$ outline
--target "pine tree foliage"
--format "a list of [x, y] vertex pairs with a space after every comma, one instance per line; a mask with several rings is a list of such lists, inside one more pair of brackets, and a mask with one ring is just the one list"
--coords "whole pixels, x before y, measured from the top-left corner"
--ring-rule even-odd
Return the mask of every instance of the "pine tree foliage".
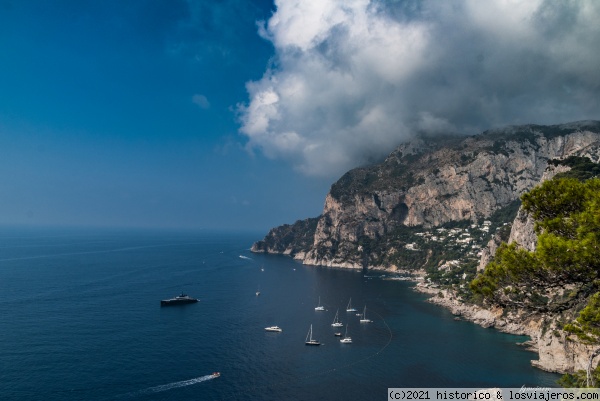
[[[563, 387], [568, 388], [583, 388], [587, 387], [588, 378], [585, 370], [580, 370], [572, 374], [565, 374], [558, 380], [558, 384]], [[594, 383], [600, 383], [600, 365], [592, 371], [592, 379]]]
[[520, 308], [527, 311], [547, 313], [558, 312], [571, 308], [600, 290], [600, 179], [596, 178], [584, 182], [571, 178], [557, 178], [545, 182], [522, 196], [523, 208], [534, 218], [538, 242], [534, 252], [530, 252], [514, 244], [500, 246], [493, 261], [486, 268], [471, 284], [471, 288], [474, 292], [483, 296], [487, 301], [508, 308]]
[[585, 343], [590, 344], [600, 344], [600, 292], [598, 292], [593, 295], [585, 308], [580, 313], [577, 319], [573, 323], [569, 324], [564, 327], [565, 331], [575, 334]]

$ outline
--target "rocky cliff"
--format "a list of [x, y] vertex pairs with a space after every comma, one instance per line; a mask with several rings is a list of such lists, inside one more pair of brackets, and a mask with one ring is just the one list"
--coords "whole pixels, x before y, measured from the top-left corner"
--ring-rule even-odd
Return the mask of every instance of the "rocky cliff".
[[[538, 353], [540, 359], [532, 361], [533, 365], [546, 370], [563, 373], [570, 373], [586, 369], [590, 356], [598, 347], [584, 344], [575, 336], [570, 335], [562, 329], [565, 322], [574, 321], [582, 305], [556, 313], [532, 313], [519, 308], [508, 310], [497, 307], [489, 309], [465, 302], [457, 297], [455, 291], [449, 289], [442, 292], [442, 298], [439, 291], [430, 300], [449, 308], [455, 314], [487, 327], [494, 327], [500, 330], [516, 334], [527, 334], [532, 338], [528, 343], [530, 349]], [[531, 252], [535, 251], [538, 239], [535, 230], [534, 219], [521, 207], [511, 226], [510, 234], [506, 242], [519, 244], [518, 246]], [[569, 165], [570, 160], [555, 160], [547, 166], [540, 182], [549, 180], [558, 175], [577, 176], [576, 170], [581, 170], [581, 164], [573, 169]], [[492, 258], [501, 241], [496, 235], [488, 244], [488, 248], [483, 251], [478, 270], [483, 270]], [[591, 147], [591, 152], [586, 154], [587, 159], [597, 163], [600, 156], [600, 149]], [[428, 286], [420, 285], [418, 290], [434, 294]], [[596, 176], [600, 168], [599, 164], [592, 167]]]
[[266, 237], [253, 245], [252, 251], [288, 254], [308, 264], [349, 268], [374, 268], [417, 272], [425, 279], [416, 288], [432, 295], [431, 300], [448, 308], [457, 315], [485, 326], [516, 334], [528, 334], [531, 338], [528, 346], [540, 356], [532, 364], [548, 371], [569, 372], [585, 368], [592, 349], [571, 338], [567, 340], [561, 323], [575, 318], [575, 311], [566, 311], [560, 316], [533, 315], [518, 310], [508, 311], [498, 307], [486, 308], [465, 301], [467, 283], [489, 263], [501, 241], [515, 242], [532, 251], [537, 243], [533, 220], [519, 208], [521, 195], [541, 182], [567, 170], [565, 166], [552, 162], [572, 156], [583, 156], [598, 164], [600, 160], [600, 122], [587, 121], [553, 126], [526, 125], [488, 131], [476, 136], [459, 138], [418, 139], [399, 147], [380, 164], [351, 170], [332, 185], [321, 216], [272, 229]]
[[590, 356], [597, 347], [583, 344], [571, 336], [568, 341], [564, 332], [557, 327], [556, 318], [542, 315], [532, 315], [518, 311], [509, 312], [499, 307], [489, 308], [483, 308], [479, 306], [467, 303], [457, 297], [455, 292], [449, 289], [433, 288], [422, 283], [417, 285], [417, 290], [431, 295], [430, 301], [449, 309], [455, 316], [471, 321], [484, 327], [491, 327], [503, 332], [520, 335], [527, 335], [531, 338], [525, 345], [532, 351], [538, 353], [538, 359], [531, 361], [532, 365], [544, 370], [559, 373], [572, 373], [578, 370], [585, 370]]
[[[600, 147], [600, 121], [585, 121], [554, 126], [524, 125], [492, 130], [470, 137], [420, 138], [400, 146], [380, 164], [351, 170], [334, 183], [326, 198], [323, 213], [317, 218], [274, 229], [262, 240], [252, 245], [253, 252], [271, 252], [289, 254], [306, 264], [353, 268], [372, 267], [376, 268], [423, 267], [421, 262], [428, 260], [430, 265], [443, 263], [447, 258], [437, 255], [435, 247], [426, 244], [424, 231], [440, 227], [450, 227], [460, 221], [468, 231], [468, 223], [483, 229], [482, 223], [496, 214], [505, 221], [496, 219], [487, 230], [478, 230], [477, 237], [471, 236], [473, 246], [485, 246], [500, 225], [513, 221], [514, 214], [501, 212], [506, 208], [514, 210], [520, 195], [540, 182], [549, 160], [573, 155], [586, 156], [597, 161]], [[466, 253], [465, 247], [460, 246], [456, 254]], [[468, 250], [477, 251], [477, 247]]]

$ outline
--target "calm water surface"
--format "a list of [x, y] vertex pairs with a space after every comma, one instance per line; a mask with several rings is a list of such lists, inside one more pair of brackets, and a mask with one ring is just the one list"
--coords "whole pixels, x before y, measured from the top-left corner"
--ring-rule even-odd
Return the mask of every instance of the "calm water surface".
[[[255, 255], [247, 250], [262, 233], [246, 234], [62, 230], [4, 229], [0, 231], [0, 398], [9, 400], [385, 400], [387, 387], [492, 387], [553, 386], [558, 376], [532, 368], [529, 361], [537, 356], [516, 345], [526, 339], [456, 320], [448, 311], [422, 301], [425, 297], [410, 290], [410, 283], [365, 276], [361, 273], [304, 266], [285, 256]], [[159, 300], [177, 295], [182, 291], [201, 299], [200, 303], [178, 307], [160, 308]], [[331, 325], [337, 308], [354, 344], [340, 344]], [[344, 311], [350, 297], [354, 306], [362, 310], [366, 304], [371, 324], [359, 324], [359, 317]], [[305, 347], [304, 341], [311, 324], [321, 347]], [[263, 328], [274, 324], [283, 328], [283, 333], [267, 333]], [[319, 295], [327, 312], [314, 311]], [[222, 372], [220, 379], [209, 376], [216, 371]]]

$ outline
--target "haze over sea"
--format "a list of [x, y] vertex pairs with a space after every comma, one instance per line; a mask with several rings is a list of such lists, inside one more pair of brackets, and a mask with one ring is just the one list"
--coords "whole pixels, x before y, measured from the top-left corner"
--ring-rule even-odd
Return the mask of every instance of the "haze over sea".
[[[263, 233], [244, 233], [31, 229], [1, 229], [0, 234], [0, 358], [2, 365], [1, 400], [269, 400], [385, 400], [387, 387], [493, 387], [553, 386], [558, 376], [532, 368], [529, 361], [537, 356], [515, 344], [528, 338], [500, 333], [455, 319], [448, 311], [424, 301], [426, 297], [412, 291], [408, 282], [385, 280], [380, 275], [305, 266], [285, 256], [253, 254], [247, 250]], [[337, 307], [354, 343], [341, 345], [331, 326]], [[159, 300], [172, 297], [184, 291], [201, 302], [179, 307], [160, 307]], [[354, 306], [361, 310], [366, 305], [371, 324], [359, 324], [359, 317], [344, 311], [350, 297]], [[321, 347], [305, 347], [304, 342], [311, 323]], [[267, 333], [263, 328], [273, 325], [282, 327], [283, 333]], [[320, 313], [314, 310], [319, 297], [328, 310]], [[209, 376], [216, 371], [222, 373], [220, 378]]]

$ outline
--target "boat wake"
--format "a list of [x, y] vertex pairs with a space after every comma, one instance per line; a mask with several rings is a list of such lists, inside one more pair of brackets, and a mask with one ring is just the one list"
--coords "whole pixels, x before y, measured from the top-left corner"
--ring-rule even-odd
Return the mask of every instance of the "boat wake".
[[251, 258], [243, 255], [239, 255], [239, 258], [249, 260], [254, 260]]
[[175, 382], [167, 384], [151, 387], [132, 393], [126, 394], [133, 397], [138, 396], [162, 392], [174, 389], [188, 386], [192, 385], [217, 378], [219, 376], [215, 374], [211, 374], [183, 381]]

